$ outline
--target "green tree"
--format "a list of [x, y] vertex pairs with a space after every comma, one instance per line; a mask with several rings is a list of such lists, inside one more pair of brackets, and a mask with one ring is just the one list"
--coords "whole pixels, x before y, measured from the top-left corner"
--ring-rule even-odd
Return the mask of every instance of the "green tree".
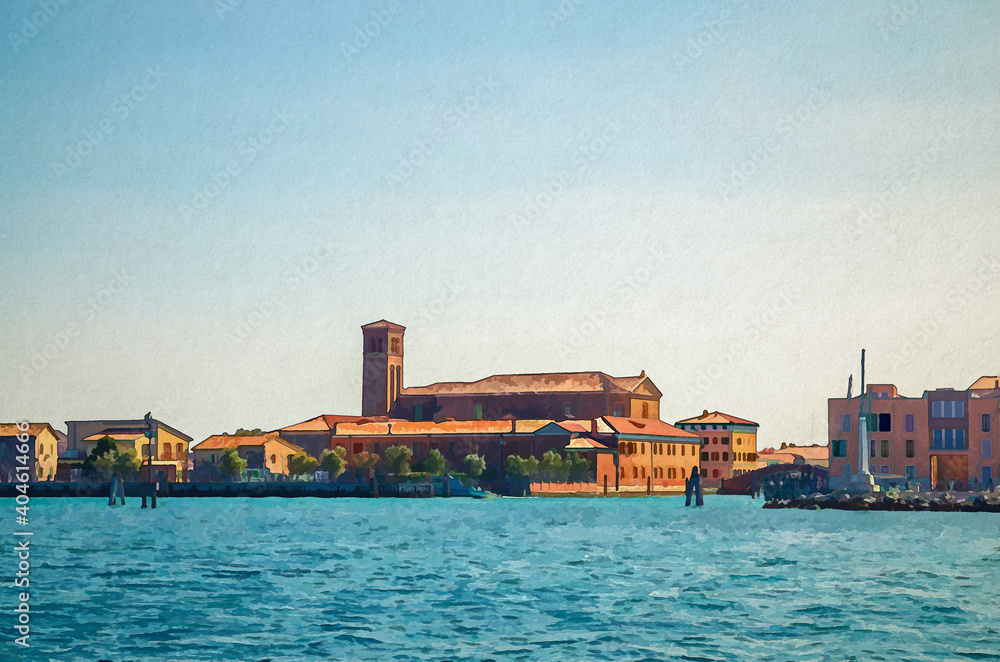
[[566, 471], [569, 467], [565, 466], [563, 459], [559, 454], [552, 450], [550, 450], [543, 454], [539, 467], [541, 471], [547, 474], [548, 479], [560, 480], [564, 478]]
[[535, 475], [539, 469], [539, 460], [532, 456], [528, 456], [530, 457], [523, 459], [523, 464], [524, 476], [531, 477]]
[[247, 466], [246, 460], [240, 457], [237, 449], [233, 448], [226, 450], [221, 456], [217, 464], [218, 467], [224, 476], [240, 479]]
[[356, 471], [370, 472], [373, 471], [380, 459], [379, 455], [374, 453], [370, 453], [367, 451], [363, 451], [354, 457], [354, 467]]
[[527, 476], [527, 468], [525, 459], [520, 457], [517, 455], [511, 455], [507, 457], [505, 464], [507, 474], [512, 477], [517, 478], [522, 478]]
[[289, 474], [293, 476], [300, 476], [310, 474], [314, 472], [318, 465], [318, 461], [314, 458], [303, 451], [300, 451], [292, 456], [289, 460], [288, 464]]
[[412, 457], [412, 450], [406, 446], [398, 445], [387, 448], [384, 452], [384, 460], [389, 471], [399, 476], [404, 476], [410, 474], [410, 461]]
[[[241, 427], [237, 429], [233, 436], [257, 436], [263, 434], [263, 431], [259, 428], [255, 428], [251, 430], [248, 430]], [[225, 436], [228, 436], [228, 433], [224, 433]]]
[[116, 475], [123, 480], [132, 480], [137, 476], [142, 466], [142, 462], [137, 453], [133, 448], [125, 447], [119, 453], [114, 462], [112, 470], [114, 475]]
[[102, 480], [109, 480], [114, 474], [114, 469], [117, 456], [115, 452], [109, 451], [104, 454], [91, 461], [92, 470], [97, 472], [101, 476]]
[[[119, 453], [116, 440], [107, 435], [98, 440], [93, 450], [85, 460], [81, 468], [85, 471], [96, 471], [100, 472], [95, 465], [98, 459], [109, 453], [116, 457]], [[108, 472], [107, 477], [112, 476]]]
[[346, 457], [346, 450], [343, 446], [338, 446], [333, 449], [328, 449], [324, 450], [321, 456], [319, 464], [320, 468], [329, 473], [331, 480], [337, 478], [345, 472], [347, 466]]
[[589, 459], [576, 453], [569, 453], [564, 461], [564, 467], [574, 479], [579, 479], [585, 477], [590, 471], [591, 467], [591, 463]]
[[486, 467], [486, 463], [484, 458], [477, 454], [470, 454], [465, 456], [463, 463], [465, 471], [470, 477], [477, 478], [482, 475]]
[[441, 476], [447, 471], [447, 464], [446, 460], [439, 450], [433, 448], [429, 453], [426, 463], [427, 472], [432, 476]]

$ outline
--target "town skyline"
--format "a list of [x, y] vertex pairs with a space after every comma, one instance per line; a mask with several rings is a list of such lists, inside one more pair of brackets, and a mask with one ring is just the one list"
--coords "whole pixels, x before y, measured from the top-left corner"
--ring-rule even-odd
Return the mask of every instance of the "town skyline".
[[993, 214], [1000, 141], [995, 93], [1000, 77], [988, 57], [1000, 8], [906, 3], [762, 7], [749, 2], [655, 5], [557, 3], [474, 8], [373, 2], [359, 7], [260, 7], [226, 1], [126, 9], [15, 1], [0, 10], [6, 45], [0, 51], [0, 133], [9, 154], [0, 165], [0, 294], [7, 316], [0, 328], [0, 351], [9, 367], [3, 419], [53, 422], [153, 415], [199, 439], [243, 426], [275, 429], [322, 414], [361, 414], [361, 325], [383, 318], [407, 326], [405, 386], [476, 380], [496, 374], [597, 371], [621, 377], [645, 371], [662, 391], [661, 419], [670, 423], [715, 409], [760, 422], [759, 445], [826, 443], [826, 399], [845, 396], [850, 373], [859, 387], [860, 349], [868, 349], [868, 382], [895, 384], [906, 396], [941, 387], [964, 388], [999, 369], [982, 351], [997, 341], [996, 315], [988, 305], [1000, 266]]

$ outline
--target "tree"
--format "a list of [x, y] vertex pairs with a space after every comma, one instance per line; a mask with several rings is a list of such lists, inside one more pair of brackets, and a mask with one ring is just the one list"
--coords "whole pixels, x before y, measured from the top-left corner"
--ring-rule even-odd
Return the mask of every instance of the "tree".
[[516, 455], [509, 455], [506, 461], [506, 468], [508, 475], [517, 478], [522, 478], [531, 476], [539, 469], [539, 462], [535, 457], [522, 458]]
[[324, 450], [321, 456], [319, 464], [320, 468], [329, 473], [331, 479], [335, 479], [342, 475], [346, 469], [347, 465], [346, 458], [346, 450], [343, 446], [338, 446], [333, 449], [328, 449]]
[[358, 471], [364, 471], [366, 472], [373, 471], [380, 458], [378, 454], [370, 453], [367, 451], [363, 451], [354, 457], [354, 468]]
[[[93, 469], [101, 476], [102, 480], [109, 480], [114, 474], [114, 467], [117, 456], [115, 452], [109, 451], [104, 454], [91, 461]], [[88, 461], [92, 460], [88, 456]]]
[[[95, 447], [85, 460], [81, 468], [85, 471], [97, 471], [100, 473], [95, 464], [98, 459], [109, 453], [116, 457], [119, 453], [117, 446], [117, 442], [111, 437], [106, 435], [98, 441]], [[108, 472], [107, 477], [112, 475]]]
[[400, 476], [408, 475], [410, 472], [410, 461], [412, 457], [412, 450], [406, 446], [396, 445], [388, 448], [384, 451], [384, 460], [390, 472]]
[[426, 461], [427, 472], [432, 476], [439, 476], [445, 474], [447, 467], [447, 463], [443, 455], [436, 449], [432, 449]]
[[[241, 427], [237, 429], [233, 436], [257, 436], [263, 434], [263, 431], [259, 428], [255, 428], [251, 430], [248, 430]], [[228, 436], [228, 433], [224, 433], [224, 436]]]
[[131, 480], [135, 478], [141, 469], [142, 463], [141, 459], [133, 448], [126, 447], [120, 451], [113, 464], [113, 473], [123, 480]]
[[581, 478], [589, 474], [591, 467], [591, 463], [589, 459], [576, 453], [570, 453], [564, 461], [564, 465], [569, 464], [568, 470], [570, 474], [577, 478]]
[[542, 459], [539, 465], [540, 470], [547, 473], [549, 479], [555, 478], [560, 480], [566, 471], [570, 467], [564, 466], [563, 458], [557, 453], [552, 450], [550, 450], [543, 454]]
[[237, 449], [233, 448], [226, 450], [221, 456], [218, 462], [218, 466], [224, 477], [241, 478], [246, 468], [247, 464], [246, 460], [240, 457]]
[[475, 478], [481, 476], [486, 467], [485, 459], [481, 456], [476, 454], [470, 454], [465, 456], [463, 463], [464, 468], [466, 472], [470, 477]]
[[293, 476], [300, 476], [312, 473], [315, 471], [318, 464], [317, 460], [303, 451], [300, 451], [292, 456], [289, 460], [288, 464], [289, 474]]
[[539, 470], [539, 460], [532, 456], [530, 456], [522, 460], [524, 473], [525, 476], [530, 477], [534, 475]]

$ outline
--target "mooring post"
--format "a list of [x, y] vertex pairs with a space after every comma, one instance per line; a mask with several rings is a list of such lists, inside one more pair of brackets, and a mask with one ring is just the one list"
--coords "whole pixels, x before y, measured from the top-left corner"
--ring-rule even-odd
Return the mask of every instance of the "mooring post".
[[119, 479], [118, 484], [118, 495], [120, 496], [122, 505], [126, 504], [125, 496], [124, 483], [124, 479]]
[[118, 479], [117, 476], [113, 476], [111, 485], [110, 487], [108, 505], [111, 506], [116, 505], [116, 497], [117, 483]]
[[157, 506], [157, 494], [158, 482], [153, 484], [151, 499], [151, 507], [156, 510]]

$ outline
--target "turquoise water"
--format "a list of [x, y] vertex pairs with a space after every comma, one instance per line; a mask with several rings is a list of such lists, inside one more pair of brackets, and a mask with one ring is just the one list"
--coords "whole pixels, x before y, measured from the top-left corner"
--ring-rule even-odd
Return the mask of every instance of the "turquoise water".
[[[445, 500], [193, 499], [162, 500], [157, 510], [140, 510], [136, 499], [124, 508], [110, 509], [98, 499], [33, 499], [32, 646], [27, 655], [12, 645], [12, 617], [0, 659], [81, 660], [715, 660], [1000, 660], [1000, 517], [990, 514], [809, 512], [764, 510], [746, 497], [709, 497], [703, 509], [686, 509], [678, 498]], [[10, 569], [16, 562], [7, 542], [3, 545]], [[14, 589], [8, 585], [5, 601], [13, 605]]]

